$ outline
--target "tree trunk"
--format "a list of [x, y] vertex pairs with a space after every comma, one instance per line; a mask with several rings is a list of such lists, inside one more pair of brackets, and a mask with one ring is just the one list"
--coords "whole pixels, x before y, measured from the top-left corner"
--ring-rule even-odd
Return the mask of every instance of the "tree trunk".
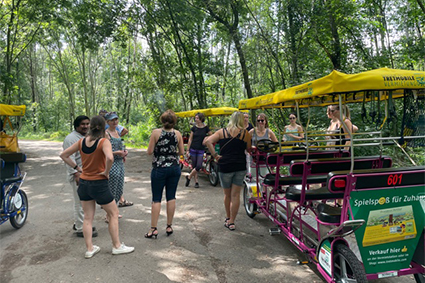
[[252, 98], [253, 97], [251, 88], [249, 80], [249, 76], [244, 54], [242, 47], [238, 30], [239, 18], [239, 13], [237, 7], [237, 1], [233, 1], [230, 3], [232, 11], [233, 17], [233, 23], [231, 24], [225, 19], [221, 18], [215, 13], [210, 4], [209, 1], [205, 1], [206, 7], [212, 17], [222, 24], [226, 27], [232, 39], [235, 44], [235, 47], [237, 51], [242, 71], [245, 89], [246, 89], [246, 93], [248, 98]]
[[174, 17], [169, 1], [166, 1], [166, 2], [168, 9], [169, 14], [172, 22], [174, 32], [178, 42], [185, 56], [184, 58], [185, 58], [192, 76], [192, 78], [194, 86], [195, 95], [197, 98], [199, 105], [200, 108], [205, 108], [204, 102], [198, 88], [198, 84], [197, 79], [195, 68], [193, 65], [192, 60], [189, 54], [188, 53], [186, 46], [181, 37], [180, 34], [178, 25], [175, 20]]
[[[31, 48], [28, 53], [29, 53], [29, 61], [30, 67], [29, 65], [31, 84], [30, 82], [31, 88], [31, 100], [32, 104], [35, 104], [36, 100], [36, 92], [35, 85], [36, 87], [35, 77], [35, 73], [34, 69], [33, 58], [31, 50]], [[37, 113], [36, 114], [37, 109], [36, 107], [32, 114], [33, 123], [32, 121], [33, 127], [33, 131], [34, 133], [37, 132], [37, 123], [36, 119]]]

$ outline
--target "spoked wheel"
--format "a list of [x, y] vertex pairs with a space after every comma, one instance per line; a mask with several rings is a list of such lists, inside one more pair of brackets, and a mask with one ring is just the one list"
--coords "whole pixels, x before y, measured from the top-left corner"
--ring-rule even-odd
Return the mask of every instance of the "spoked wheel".
[[19, 212], [15, 216], [10, 218], [11, 225], [15, 228], [18, 229], [22, 227], [24, 225], [28, 215], [28, 199], [26, 194], [24, 191], [20, 190], [15, 195], [12, 200], [11, 207], [11, 212]]
[[355, 255], [348, 247], [340, 243], [335, 245], [334, 258], [333, 256], [334, 274], [334, 278], [335, 282], [340, 283], [356, 283], [367, 283], [368, 281], [366, 277], [365, 271], [362, 265], [359, 261]]
[[212, 160], [209, 163], [209, 179], [210, 183], [212, 186], [216, 186], [217, 185], [219, 180], [218, 173], [218, 167], [217, 163]]
[[250, 218], [254, 218], [257, 213], [256, 214], [257, 209], [257, 205], [254, 203], [250, 203], [250, 201], [249, 201], [252, 195], [252, 191], [251, 188], [248, 187], [246, 183], [244, 183], [244, 204], [245, 210], [247, 214]]

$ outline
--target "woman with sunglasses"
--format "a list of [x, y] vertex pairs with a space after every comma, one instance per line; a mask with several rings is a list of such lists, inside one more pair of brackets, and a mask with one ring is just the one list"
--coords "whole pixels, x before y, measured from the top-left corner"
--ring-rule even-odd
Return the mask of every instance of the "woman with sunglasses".
[[[117, 204], [117, 206], [123, 194], [125, 172], [124, 161], [128, 153], [123, 144], [118, 128], [119, 119], [116, 112], [108, 112], [104, 117], [106, 121], [108, 126], [106, 130], [107, 137], [110, 141], [112, 146], [114, 161], [110, 172], [109, 179], [109, 186]], [[110, 221], [107, 218], [106, 221]]]
[[[335, 134], [330, 136], [331, 139], [340, 139], [335, 142], [328, 142], [328, 144], [339, 145], [345, 145], [344, 150], [349, 150], [350, 149], [349, 145], [351, 144], [350, 135], [349, 133], [353, 133], [357, 131], [358, 127], [352, 124], [350, 117], [350, 112], [348, 106], [344, 105], [343, 106], [342, 118], [344, 119], [344, 126], [340, 119], [341, 115], [339, 105], [330, 105], [328, 108], [328, 117], [332, 118], [331, 123], [328, 129], [328, 132]], [[337, 147], [336, 149], [342, 149]]]
[[252, 137], [252, 145], [256, 146], [259, 140], [270, 140], [274, 142], [278, 142], [276, 137], [274, 133], [271, 129], [269, 129], [268, 121], [266, 116], [264, 113], [260, 113], [257, 117], [256, 127], [255, 127], [249, 131]]
[[303, 129], [300, 125], [296, 123], [297, 121], [297, 117], [295, 113], [290, 113], [289, 118], [290, 124], [285, 126], [285, 131], [283, 139], [286, 142], [299, 141], [305, 138], [304, 137]]

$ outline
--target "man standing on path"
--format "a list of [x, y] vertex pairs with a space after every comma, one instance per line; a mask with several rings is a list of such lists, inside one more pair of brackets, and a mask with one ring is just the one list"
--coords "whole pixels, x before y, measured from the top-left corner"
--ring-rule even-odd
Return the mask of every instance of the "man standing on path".
[[[79, 183], [79, 178], [81, 173], [74, 168], [67, 165], [65, 165], [67, 169], [67, 179], [72, 187], [74, 199], [74, 221], [73, 230], [75, 230], [78, 237], [84, 237], [82, 231], [84, 215], [80, 200], [77, 191]], [[89, 117], [81, 115], [77, 117], [74, 121], [74, 129], [65, 139], [63, 143], [63, 148], [64, 150], [72, 145], [77, 142], [86, 135], [89, 129], [90, 120]], [[82, 165], [81, 157], [79, 151], [74, 154], [70, 156], [81, 169]], [[96, 237], [98, 233], [97, 232], [95, 227], [93, 227], [93, 237]]]

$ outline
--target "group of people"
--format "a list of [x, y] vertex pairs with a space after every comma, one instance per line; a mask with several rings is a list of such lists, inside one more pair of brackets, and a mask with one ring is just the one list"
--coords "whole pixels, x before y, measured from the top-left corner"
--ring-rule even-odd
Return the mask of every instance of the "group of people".
[[[63, 145], [64, 150], [61, 157], [67, 165], [67, 172], [68, 180], [72, 188], [74, 199], [74, 222], [73, 229], [78, 237], [84, 237], [87, 247], [86, 258], [90, 258], [101, 249], [93, 244], [91, 238], [99, 235], [92, 223], [94, 215], [95, 201], [106, 211], [106, 220], [109, 224], [109, 229], [113, 242], [113, 254], [120, 254], [130, 252], [135, 248], [125, 246], [119, 242], [118, 231], [118, 218], [121, 217], [118, 212], [118, 207], [134, 205], [123, 198], [124, 176], [124, 161], [128, 153], [123, 144], [121, 137], [128, 133], [127, 129], [118, 124], [118, 115], [114, 112], [108, 112], [102, 109], [99, 114], [91, 119], [83, 115], [77, 117], [74, 121], [74, 130], [65, 139]], [[112, 158], [111, 164], [108, 159]], [[112, 195], [112, 202], [109, 200]]]
[[[174, 232], [172, 227], [176, 204], [176, 193], [181, 173], [178, 156], [189, 155], [192, 160], [193, 168], [185, 181], [185, 187], [189, 186], [192, 179], [195, 179], [195, 187], [199, 188], [198, 174], [202, 166], [205, 145], [218, 165], [219, 170], [218, 175], [224, 194], [225, 219], [224, 226], [230, 230], [236, 230], [235, 220], [240, 206], [240, 194], [247, 171], [247, 153], [250, 153], [252, 145], [256, 145], [258, 141], [266, 139], [277, 142], [276, 134], [269, 128], [267, 117], [264, 113], [257, 114], [256, 127], [250, 125], [248, 113], [236, 112], [232, 114], [226, 127], [212, 134], [205, 122], [205, 116], [201, 113], [195, 114], [195, 124], [191, 129], [186, 154], [184, 148], [182, 133], [174, 128], [177, 122], [177, 115], [171, 110], [167, 110], [159, 117], [163, 127], [152, 130], [147, 151], [148, 155], [153, 155], [151, 177], [152, 204], [150, 228], [144, 237], [151, 239], [158, 237], [158, 223], [161, 207], [162, 196], [165, 188], [167, 220], [165, 231], [168, 237]], [[65, 139], [64, 150], [60, 156], [68, 166], [69, 181], [74, 190], [75, 206], [75, 221], [74, 228], [84, 236], [87, 248], [85, 257], [90, 258], [101, 249], [93, 244], [91, 239], [98, 234], [92, 224], [95, 210], [95, 203], [99, 204], [106, 211], [109, 229], [113, 244], [112, 254], [122, 254], [132, 252], [135, 248], [126, 246], [119, 241], [118, 208], [123, 192], [124, 168], [123, 163], [128, 152], [123, 148], [121, 138], [123, 131], [119, 129], [117, 113], [111, 112], [103, 116], [95, 116], [91, 120], [85, 116], [78, 116], [74, 122], [75, 130]], [[328, 106], [327, 113], [331, 121], [328, 131], [329, 135], [345, 134], [343, 144], [349, 145], [349, 132], [355, 132], [358, 128], [351, 123], [348, 108], [344, 108], [344, 123], [340, 122], [338, 105]], [[284, 142], [290, 142], [304, 140], [303, 128], [297, 123], [297, 116], [292, 112], [289, 116], [290, 125], [285, 126]], [[128, 203], [123, 198], [122, 203]], [[104, 124], [107, 120], [108, 127]], [[216, 142], [220, 147], [215, 147]]]
[[[134, 251], [134, 247], [130, 247], [121, 242], [119, 236], [119, 225], [118, 220], [119, 214], [117, 202], [118, 197], [113, 195], [109, 182], [111, 170], [114, 162], [114, 154], [111, 142], [107, 137], [105, 129], [106, 123], [105, 118], [101, 116], [96, 116], [90, 119], [86, 116], [80, 116], [75, 119], [74, 124], [75, 131], [70, 134], [74, 137], [79, 139], [70, 145], [72, 139], [66, 139], [64, 146], [65, 150], [59, 155], [69, 167], [68, 172], [72, 169], [71, 174], [68, 173], [71, 186], [75, 189], [81, 204], [83, 214], [82, 231], [87, 249], [85, 253], [85, 258], [91, 258], [100, 251], [100, 247], [93, 244], [92, 237], [98, 233], [93, 226], [96, 204], [101, 205], [107, 214], [109, 232], [112, 240], [112, 254], [116, 255], [129, 253]], [[78, 225], [81, 218], [81, 214], [79, 214], [74, 225], [75, 229], [79, 229]], [[122, 157], [126, 157], [127, 153], [124, 149], [118, 154]], [[81, 212], [75, 203], [75, 211]]]

